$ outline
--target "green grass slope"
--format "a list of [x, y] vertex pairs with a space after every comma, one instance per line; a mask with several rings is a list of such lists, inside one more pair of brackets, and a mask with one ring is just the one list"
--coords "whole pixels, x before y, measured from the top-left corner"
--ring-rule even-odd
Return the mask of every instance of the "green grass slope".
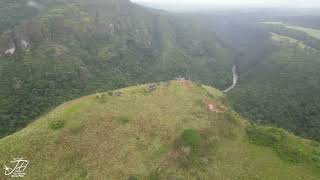
[[[294, 180], [302, 179], [315, 180], [320, 178], [320, 148], [319, 144], [296, 137], [280, 129], [252, 126], [230, 109], [223, 94], [214, 88], [193, 83], [171, 81], [152, 85], [141, 85], [80, 98], [64, 104], [30, 124], [27, 128], [0, 140], [0, 164], [8, 164], [14, 157], [22, 157], [30, 161], [26, 174], [25, 179], [147, 179], [233, 179], [237, 180], [260, 179], [271, 180], [275, 179]], [[1, 174], [0, 179], [6, 178]]]

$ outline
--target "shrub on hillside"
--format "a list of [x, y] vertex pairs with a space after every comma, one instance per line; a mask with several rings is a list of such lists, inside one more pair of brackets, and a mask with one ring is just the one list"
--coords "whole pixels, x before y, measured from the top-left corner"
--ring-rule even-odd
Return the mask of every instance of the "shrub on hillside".
[[276, 152], [281, 159], [292, 162], [309, 162], [313, 164], [317, 167], [320, 167], [320, 153], [317, 148], [311, 142], [310, 144], [306, 143], [302, 143], [299, 138], [289, 134], [284, 131], [284, 130], [276, 128], [266, 128], [253, 126], [247, 127], [247, 133], [249, 137], [250, 142], [257, 145], [261, 145], [265, 146], [270, 147]]
[[251, 142], [258, 145], [271, 146], [277, 145], [275, 144], [279, 142], [285, 137], [284, 131], [274, 128], [270, 128], [266, 130], [263, 130], [254, 126], [250, 126], [252, 127], [247, 128], [247, 132], [249, 136]]
[[113, 92], [111, 91], [109, 91], [108, 94], [109, 96], [113, 96]]
[[161, 179], [160, 176], [160, 172], [156, 170], [157, 171], [152, 171], [149, 175], [148, 179], [151, 180], [160, 180]]
[[125, 116], [119, 116], [121, 117], [117, 117], [116, 120], [116, 121], [122, 123], [120, 124], [125, 124], [129, 122], [129, 118]]
[[191, 129], [186, 129], [182, 134], [182, 139], [184, 144], [193, 148], [197, 148], [199, 146], [200, 142], [200, 134], [197, 130]]
[[106, 94], [101, 94], [103, 95], [97, 95], [96, 98], [99, 102], [103, 103], [107, 102], [107, 98]]
[[133, 175], [132, 175], [128, 177], [128, 180], [139, 180], [139, 178], [137, 176]]
[[53, 120], [49, 122], [49, 129], [56, 130], [60, 129], [64, 127], [64, 121], [60, 119], [56, 119], [58, 120]]

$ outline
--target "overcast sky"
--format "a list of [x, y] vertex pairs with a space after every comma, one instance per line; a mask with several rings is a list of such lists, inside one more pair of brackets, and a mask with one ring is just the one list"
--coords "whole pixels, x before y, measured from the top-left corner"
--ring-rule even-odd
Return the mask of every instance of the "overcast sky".
[[193, 6], [191, 5], [200, 6], [206, 6], [210, 5], [215, 6], [246, 6], [250, 7], [254, 6], [263, 7], [320, 7], [320, 0], [131, 0], [131, 1], [139, 3], [143, 3], [163, 5], [168, 5]]

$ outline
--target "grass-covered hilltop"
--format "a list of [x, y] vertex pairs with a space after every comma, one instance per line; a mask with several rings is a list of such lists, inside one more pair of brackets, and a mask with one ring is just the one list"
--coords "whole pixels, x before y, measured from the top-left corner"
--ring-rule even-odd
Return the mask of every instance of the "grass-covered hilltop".
[[24, 129], [0, 140], [0, 164], [6, 164], [16, 157], [22, 157], [30, 161], [26, 174], [25, 179], [125, 179], [231, 179], [240, 180], [257, 179], [262, 180], [285, 179], [296, 180], [301, 179], [316, 180], [320, 178], [320, 144], [297, 137], [281, 129], [251, 125], [231, 109], [222, 93], [214, 88], [187, 81], [182, 80], [153, 84], [141, 85], [84, 97], [64, 104], [33, 122]]
[[141, 83], [162, 81], [172, 79], [180, 75], [200, 81], [206, 84], [213, 84], [222, 89], [227, 87], [232, 80], [231, 68], [233, 61], [233, 55], [219, 39], [200, 22], [185, 17], [147, 8], [141, 7], [126, 0], [37, 0], [33, 1], [25, 0], [1, 0], [0, 6], [0, 138], [26, 126], [30, 121], [60, 104], [69, 100], [93, 93], [106, 91]]

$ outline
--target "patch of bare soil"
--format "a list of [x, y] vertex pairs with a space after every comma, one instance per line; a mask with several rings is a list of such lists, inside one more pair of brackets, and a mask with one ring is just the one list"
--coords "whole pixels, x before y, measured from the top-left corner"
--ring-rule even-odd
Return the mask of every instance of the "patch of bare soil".
[[208, 111], [218, 113], [224, 112], [226, 111], [226, 107], [218, 105], [218, 104], [206, 97], [203, 101], [207, 106]]

